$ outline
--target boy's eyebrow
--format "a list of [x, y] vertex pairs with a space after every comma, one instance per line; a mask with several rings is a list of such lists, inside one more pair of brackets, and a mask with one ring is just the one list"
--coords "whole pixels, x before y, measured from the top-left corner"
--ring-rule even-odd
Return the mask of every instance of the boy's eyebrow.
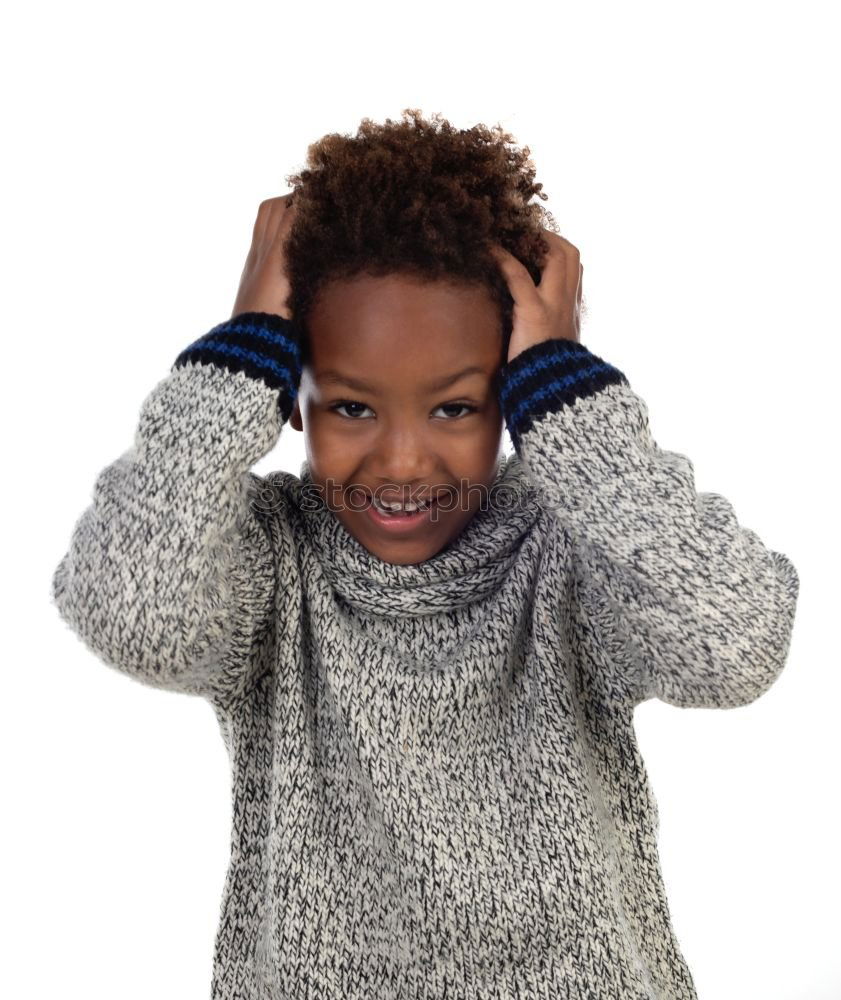
[[[342, 384], [360, 391], [374, 392], [377, 388], [363, 380], [343, 374], [334, 369], [326, 369], [315, 374], [316, 379], [322, 383], [335, 384]], [[444, 389], [470, 374], [486, 374], [482, 367], [474, 365], [464, 369], [428, 384], [426, 389], [433, 391]]]

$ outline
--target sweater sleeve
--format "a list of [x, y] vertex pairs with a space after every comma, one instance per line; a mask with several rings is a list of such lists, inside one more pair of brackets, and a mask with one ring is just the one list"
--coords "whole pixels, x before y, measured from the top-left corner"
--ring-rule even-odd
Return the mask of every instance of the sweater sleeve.
[[556, 339], [532, 345], [499, 369], [499, 393], [507, 428], [532, 485], [562, 523], [571, 545], [573, 575], [580, 599], [588, 601], [589, 640], [612, 655], [593, 658], [601, 663], [613, 662], [621, 692], [637, 703], [653, 696], [676, 706], [730, 708], [750, 703], [767, 690], [781, 672], [788, 655], [799, 588], [799, 575], [788, 556], [768, 549], [755, 532], [739, 524], [732, 505], [719, 493], [696, 492], [692, 463], [686, 456], [661, 449], [651, 437], [646, 403], [633, 392], [625, 375], [575, 341]]
[[274, 446], [292, 410], [301, 374], [301, 346], [298, 326], [275, 314], [248, 312], [226, 321], [185, 348], [142, 404], [132, 446], [96, 476], [91, 503], [75, 524], [68, 549], [53, 572], [50, 597], [65, 622], [104, 662], [150, 686], [206, 697], [219, 705], [243, 693], [271, 664], [269, 653], [279, 608], [297, 605], [291, 596], [277, 590], [285, 583], [285, 568], [278, 565], [271, 537], [278, 535], [276, 503], [266, 503], [265, 481], [248, 469]]

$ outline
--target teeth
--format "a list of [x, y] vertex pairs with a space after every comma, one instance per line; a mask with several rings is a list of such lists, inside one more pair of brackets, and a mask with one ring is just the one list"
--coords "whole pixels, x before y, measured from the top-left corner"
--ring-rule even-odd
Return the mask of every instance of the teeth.
[[408, 502], [404, 505], [399, 503], [390, 503], [374, 497], [374, 503], [378, 508], [387, 512], [392, 512], [403, 511], [409, 513], [415, 512], [419, 509], [428, 509], [429, 502], [419, 504], [412, 502]]

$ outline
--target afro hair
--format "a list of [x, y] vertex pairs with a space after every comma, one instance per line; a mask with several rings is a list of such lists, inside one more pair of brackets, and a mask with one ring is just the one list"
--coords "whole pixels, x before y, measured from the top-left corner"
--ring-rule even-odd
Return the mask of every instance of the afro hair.
[[331, 132], [309, 146], [305, 168], [286, 177], [296, 208], [295, 221], [284, 250], [290, 288], [288, 304], [297, 323], [307, 332], [307, 319], [320, 289], [332, 280], [402, 273], [426, 280], [485, 285], [499, 304], [504, 351], [510, 339], [513, 303], [507, 284], [488, 248], [499, 242], [525, 265], [536, 284], [540, 279], [540, 265], [549, 249], [540, 228], [559, 231], [550, 212], [530, 198], [548, 199], [536, 177], [528, 146], [520, 149], [499, 124], [491, 129], [482, 124], [458, 130], [438, 113], [425, 120], [418, 109], [404, 109], [401, 122], [387, 118], [383, 125], [364, 117], [354, 137]]

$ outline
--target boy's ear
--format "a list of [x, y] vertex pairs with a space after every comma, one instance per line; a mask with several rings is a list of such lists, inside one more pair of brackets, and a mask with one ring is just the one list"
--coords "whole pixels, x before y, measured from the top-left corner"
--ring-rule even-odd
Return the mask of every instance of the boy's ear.
[[303, 432], [303, 427], [298, 399], [296, 398], [294, 405], [289, 418], [288, 423], [297, 431]]

